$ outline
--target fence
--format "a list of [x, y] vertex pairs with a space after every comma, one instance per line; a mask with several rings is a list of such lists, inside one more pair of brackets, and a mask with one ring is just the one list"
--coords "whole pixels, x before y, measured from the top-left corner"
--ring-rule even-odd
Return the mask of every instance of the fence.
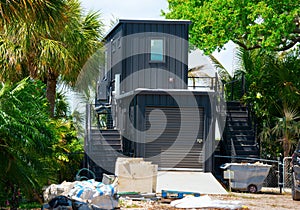
[[292, 157], [285, 157], [283, 160], [283, 190], [285, 191], [289, 191], [290, 188], [291, 190], [292, 184], [292, 170], [291, 165]]

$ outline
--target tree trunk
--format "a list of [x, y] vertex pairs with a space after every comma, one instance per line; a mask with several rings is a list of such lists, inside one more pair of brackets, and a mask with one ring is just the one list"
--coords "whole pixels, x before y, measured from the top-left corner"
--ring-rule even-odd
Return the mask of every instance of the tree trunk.
[[48, 100], [50, 108], [50, 117], [53, 118], [54, 116], [55, 105], [56, 91], [57, 78], [56, 74], [50, 71], [47, 76], [47, 83], [46, 96]]
[[288, 138], [286, 137], [284, 137], [283, 142], [284, 157], [289, 157], [290, 147], [290, 143]]

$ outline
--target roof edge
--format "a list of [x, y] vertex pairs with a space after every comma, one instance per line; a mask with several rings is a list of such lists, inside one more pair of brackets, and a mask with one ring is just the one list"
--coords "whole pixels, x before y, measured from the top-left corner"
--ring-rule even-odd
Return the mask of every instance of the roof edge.
[[108, 31], [104, 36], [103, 39], [105, 40], [120, 24], [125, 23], [154, 23], [167, 24], [171, 24], [175, 23], [180, 24], [191, 24], [191, 21], [189, 20], [170, 19], [119, 19]]

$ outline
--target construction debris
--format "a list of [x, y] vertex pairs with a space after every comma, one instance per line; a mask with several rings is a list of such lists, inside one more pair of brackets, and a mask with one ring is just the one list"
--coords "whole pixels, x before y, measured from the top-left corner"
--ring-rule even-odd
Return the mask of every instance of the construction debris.
[[188, 196], [178, 200], [172, 201], [170, 205], [177, 208], [210, 208], [229, 209], [241, 209], [246, 208], [246, 207], [242, 205], [240, 201], [227, 201], [217, 200], [213, 200], [207, 195], [198, 197]]
[[196, 197], [199, 197], [200, 195], [200, 193], [188, 192], [182, 191], [166, 190], [162, 190], [161, 194], [162, 198], [169, 198], [167, 197], [171, 198], [169, 197], [173, 198], [172, 197], [178, 198], [182, 198], [187, 195], [192, 195]]
[[64, 182], [57, 185], [53, 184], [46, 188], [44, 192], [44, 200], [50, 205], [45, 205], [45, 208], [49, 207], [54, 208], [50, 206], [51, 202], [54, 206], [60, 205], [60, 203], [66, 203], [66, 205], [69, 205], [69, 202], [76, 203], [80, 202], [80, 205], [85, 205], [91, 209], [99, 208], [102, 209], [114, 209], [118, 207], [117, 190], [117, 178], [114, 183], [109, 185], [106, 185], [101, 182], [98, 182], [92, 179], [91, 180], [70, 182]]
[[156, 191], [157, 179], [157, 170], [158, 166], [153, 164], [149, 162], [144, 161], [143, 158], [118, 158], [116, 162], [116, 167], [115, 172], [118, 179], [118, 192], [132, 192], [147, 193], [151, 193]]

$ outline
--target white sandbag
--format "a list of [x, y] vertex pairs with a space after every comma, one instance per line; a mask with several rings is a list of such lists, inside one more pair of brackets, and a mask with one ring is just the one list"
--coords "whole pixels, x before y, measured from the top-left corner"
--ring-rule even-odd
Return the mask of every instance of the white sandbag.
[[68, 196], [73, 198], [76, 199], [87, 200], [91, 200], [95, 198], [95, 197], [107, 195], [105, 196], [113, 196], [116, 192], [116, 184], [106, 185], [100, 182], [98, 182], [94, 180], [86, 180], [88, 181], [83, 181], [76, 184], [74, 186], [69, 192]]
[[44, 200], [47, 202], [58, 196], [63, 195], [63, 196], [67, 196], [69, 192], [74, 186], [78, 182], [67, 182], [65, 181], [60, 184], [52, 184], [45, 189], [43, 193]]

